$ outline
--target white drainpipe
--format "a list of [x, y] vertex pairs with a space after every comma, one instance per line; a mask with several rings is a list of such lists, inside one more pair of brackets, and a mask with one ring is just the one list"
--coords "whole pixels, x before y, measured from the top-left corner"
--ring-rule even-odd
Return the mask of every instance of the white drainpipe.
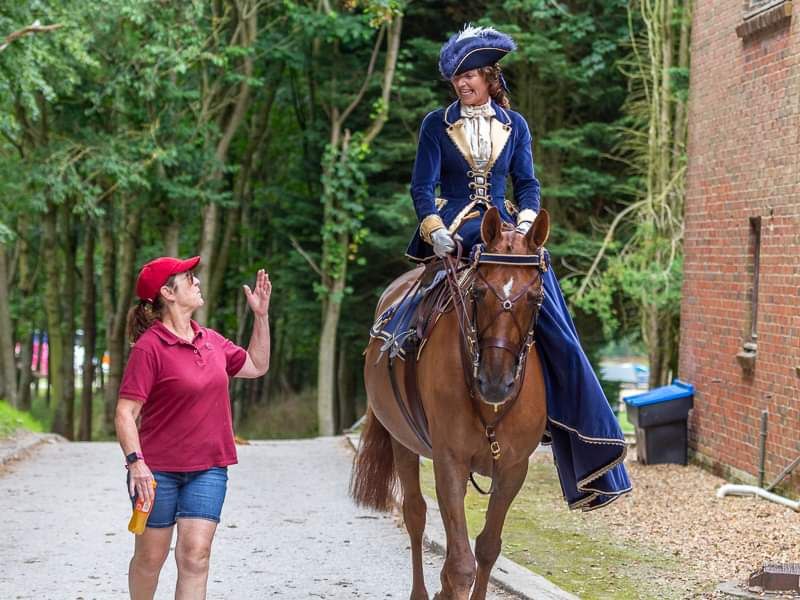
[[716, 495], [719, 499], [729, 495], [738, 495], [740, 496], [753, 495], [784, 505], [796, 511], [800, 511], [800, 501], [794, 501], [766, 490], [760, 487], [751, 485], [724, 484], [717, 490]]

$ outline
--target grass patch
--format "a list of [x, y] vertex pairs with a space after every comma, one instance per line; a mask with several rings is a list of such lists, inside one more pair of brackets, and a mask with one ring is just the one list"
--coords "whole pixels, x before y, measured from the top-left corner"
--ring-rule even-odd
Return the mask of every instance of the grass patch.
[[50, 431], [52, 423], [52, 415], [48, 404], [47, 397], [46, 383], [43, 385], [38, 385], [33, 388], [31, 397], [30, 415], [43, 425], [44, 430]]
[[237, 427], [236, 434], [249, 439], [294, 439], [314, 437], [318, 434], [316, 397], [314, 391], [292, 396], [264, 405], [258, 405], [250, 409]]
[[41, 423], [28, 413], [16, 409], [12, 407], [5, 401], [0, 401], [0, 439], [9, 437], [16, 432], [17, 429], [25, 429], [31, 431], [39, 432], [43, 431], [43, 427]]
[[[613, 539], [609, 530], [604, 528], [602, 511], [586, 513], [570, 511], [563, 500], [554, 466], [549, 462], [532, 462], [524, 485], [508, 513], [503, 532], [503, 555], [585, 600], [662, 600], [686, 597], [682, 584], [685, 565], [675, 557], [657, 548], [637, 546], [624, 539]], [[480, 495], [469, 484], [465, 503], [470, 537], [475, 538], [483, 526], [489, 499]], [[427, 461], [422, 468], [423, 492], [431, 498], [435, 497], [432, 466]], [[488, 487], [488, 480], [482, 479], [481, 483]]]
[[634, 433], [635, 429], [628, 419], [626, 411], [620, 411], [617, 416], [619, 423], [623, 433]]
[[[112, 427], [111, 431], [106, 431], [104, 427], [104, 397], [103, 390], [98, 386], [93, 389], [92, 408], [92, 441], [116, 441], [116, 435]], [[52, 427], [53, 415], [48, 403], [46, 387], [43, 383], [33, 389], [31, 405], [31, 415], [41, 423], [44, 431], [50, 431]], [[75, 391], [74, 420], [73, 426], [75, 435], [77, 437], [81, 418], [82, 391], [79, 384]]]

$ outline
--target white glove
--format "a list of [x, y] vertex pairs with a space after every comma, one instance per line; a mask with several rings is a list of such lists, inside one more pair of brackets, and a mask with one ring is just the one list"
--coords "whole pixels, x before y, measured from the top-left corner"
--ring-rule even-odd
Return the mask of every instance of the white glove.
[[532, 225], [532, 221], [522, 221], [517, 225], [516, 230], [517, 232], [523, 235], [527, 234]]
[[451, 235], [446, 228], [441, 228], [432, 232], [430, 235], [435, 255], [440, 258], [444, 258], [448, 254], [452, 253], [455, 249], [455, 243]]

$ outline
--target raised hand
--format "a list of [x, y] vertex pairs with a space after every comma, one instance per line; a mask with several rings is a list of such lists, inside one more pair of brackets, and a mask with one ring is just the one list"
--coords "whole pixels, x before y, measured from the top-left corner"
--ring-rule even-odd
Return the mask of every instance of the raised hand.
[[264, 269], [259, 269], [257, 275], [255, 287], [253, 291], [247, 284], [243, 285], [243, 289], [249, 306], [255, 316], [266, 316], [268, 313], [272, 287], [269, 277]]

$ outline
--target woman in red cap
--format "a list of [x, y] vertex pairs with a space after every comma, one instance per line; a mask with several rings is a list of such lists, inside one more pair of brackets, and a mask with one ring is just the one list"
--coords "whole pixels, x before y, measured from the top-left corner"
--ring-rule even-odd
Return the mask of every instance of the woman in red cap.
[[145, 533], [136, 537], [134, 554], [129, 567], [129, 584], [131, 599], [152, 599], [160, 572], [169, 551], [174, 527], [177, 523], [175, 554], [178, 571], [176, 598], [205, 598], [211, 545], [220, 517], [227, 484], [227, 466], [237, 463], [228, 390], [230, 377], [253, 378], [261, 376], [268, 370], [270, 347], [268, 313], [272, 285], [264, 269], [258, 271], [254, 290], [244, 284], [243, 289], [254, 318], [253, 331], [247, 351], [213, 330], [201, 326], [191, 319], [193, 312], [204, 304], [197, 277], [192, 273], [200, 257], [183, 260], [163, 256], [144, 265], [135, 284], [139, 302], [128, 314], [128, 334], [133, 345], [120, 388], [116, 412], [116, 434], [127, 460], [129, 495], [153, 502]]

